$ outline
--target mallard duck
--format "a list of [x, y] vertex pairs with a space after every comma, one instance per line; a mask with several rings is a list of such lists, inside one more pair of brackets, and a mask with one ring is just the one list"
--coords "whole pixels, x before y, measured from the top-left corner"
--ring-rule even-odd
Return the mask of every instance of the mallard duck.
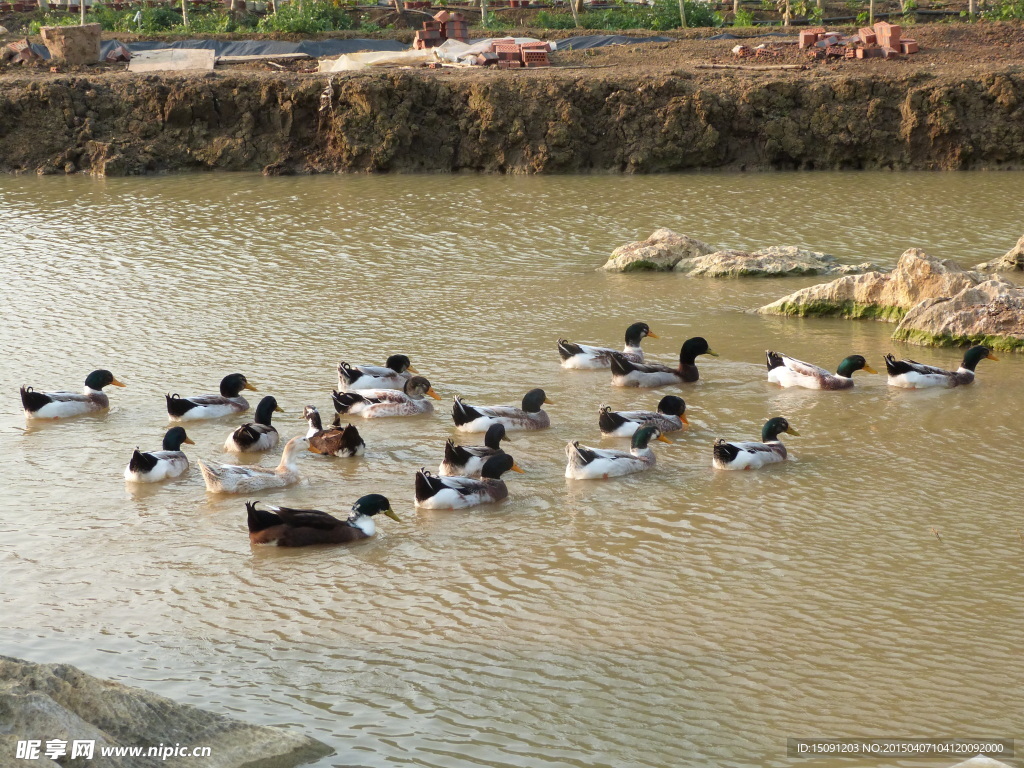
[[878, 372], [867, 364], [865, 358], [860, 355], [851, 355], [842, 360], [834, 374], [825, 369], [770, 350], [766, 351], [769, 382], [778, 383], [784, 388], [795, 387], [825, 390], [840, 390], [852, 388], [854, 384], [852, 376], [855, 371], [861, 370], [874, 374]]
[[308, 447], [308, 440], [301, 436], [292, 438], [286, 445], [279, 465], [274, 468], [268, 468], [253, 466], [219, 465], [206, 463], [201, 458], [198, 462], [208, 491], [216, 493], [247, 493], [270, 488], [283, 487], [296, 483], [300, 478], [297, 463], [297, 454], [299, 450]]
[[[557, 344], [563, 367], [569, 369], [605, 369], [611, 366], [611, 355], [617, 351], [613, 349], [578, 344], [559, 338]], [[640, 346], [642, 340], [646, 337], [659, 338], [646, 323], [639, 322], [631, 325], [625, 330], [625, 347], [619, 354], [632, 363], [644, 363], [644, 354]]]
[[681, 430], [688, 422], [684, 414], [686, 407], [684, 400], [678, 396], [670, 395], [662, 398], [658, 405], [658, 412], [646, 411], [631, 411], [615, 412], [608, 406], [601, 406], [599, 417], [599, 426], [602, 433], [607, 436], [630, 437], [643, 425], [651, 425], [656, 427], [663, 433]]
[[436, 476], [424, 469], [417, 472], [415, 480], [415, 506], [430, 509], [449, 509], [464, 508], [502, 500], [508, 496], [507, 486], [500, 478], [503, 473], [509, 470], [522, 472], [510, 455], [502, 453], [492, 457], [485, 462], [479, 479], [461, 476], [445, 477]]
[[269, 450], [275, 447], [279, 441], [279, 435], [277, 429], [271, 424], [272, 414], [276, 412], [284, 412], [273, 396], [265, 396], [257, 405], [253, 422], [241, 425], [228, 436], [224, 444], [224, 450], [234, 452], [257, 452]]
[[969, 348], [964, 355], [961, 365], [955, 372], [921, 364], [909, 359], [897, 360], [891, 353], [885, 356], [889, 385], [902, 388], [915, 389], [938, 387], [951, 388], [973, 383], [975, 379], [975, 368], [982, 359], [1000, 360], [989, 348], [980, 345]]
[[712, 351], [703, 337], [696, 337], [688, 340], [683, 344], [680, 353], [680, 363], [678, 369], [658, 364], [639, 364], [630, 362], [619, 353], [612, 354], [612, 385], [619, 387], [639, 387], [650, 388], [682, 383], [693, 383], [699, 379], [699, 372], [695, 363], [695, 357], [704, 354], [718, 356], [716, 352]]
[[332, 397], [337, 414], [359, 415], [363, 418], [378, 418], [429, 414], [433, 412], [433, 405], [429, 400], [423, 399], [425, 395], [440, 400], [428, 380], [420, 376], [414, 376], [405, 382], [402, 390], [390, 389], [381, 389], [363, 390], [356, 392], [332, 392]]
[[411, 375], [419, 373], [411, 365], [409, 358], [405, 355], [398, 354], [389, 356], [384, 366], [375, 366], [369, 365], [353, 366], [343, 361], [338, 365], [339, 383], [339, 391], [343, 392], [356, 390], [377, 389], [396, 389], [401, 390]]
[[254, 544], [275, 544], [282, 547], [298, 547], [316, 544], [345, 544], [369, 538], [376, 534], [376, 526], [373, 517], [380, 513], [400, 522], [400, 518], [391, 508], [389, 500], [380, 494], [371, 494], [362, 497], [353, 505], [351, 514], [345, 521], [322, 511], [313, 509], [297, 509], [268, 505], [266, 510], [258, 509], [255, 502], [246, 502], [250, 542]]
[[37, 392], [31, 387], [20, 387], [20, 393], [26, 417], [32, 419], [60, 419], [109, 409], [109, 398], [101, 389], [110, 385], [121, 387], [127, 386], [113, 377], [109, 370], [94, 370], [86, 377], [83, 394], [63, 391], [49, 392]]
[[656, 426], [646, 425], [637, 429], [632, 438], [630, 452], [593, 448], [582, 445], [575, 441], [568, 443], [566, 447], [567, 462], [565, 477], [572, 479], [600, 479], [631, 474], [652, 468], [656, 462], [655, 456], [648, 443], [653, 439], [671, 443]]
[[715, 440], [713, 447], [713, 467], [717, 469], [734, 470], [742, 470], [757, 469], [768, 464], [784, 461], [787, 457], [787, 450], [778, 437], [780, 433], [785, 432], [789, 434], [799, 436], [799, 432], [792, 428], [784, 417], [775, 417], [766, 422], [762, 430], [762, 442], [744, 442], [730, 443], [719, 438]]
[[168, 414], [172, 421], [212, 419], [243, 412], [249, 410], [249, 404], [240, 394], [242, 390], [256, 391], [256, 388], [249, 383], [244, 375], [236, 373], [224, 377], [221, 382], [219, 395], [209, 394], [181, 398], [177, 393], [165, 395]]
[[479, 477], [486, 461], [493, 456], [503, 453], [499, 443], [503, 440], [509, 441], [504, 425], [500, 423], [490, 425], [485, 435], [483, 446], [471, 446], [457, 445], [450, 438], [446, 443], [444, 451], [444, 458], [439, 467], [438, 474], [442, 476], [461, 476], [473, 478]]
[[463, 402], [459, 396], [454, 397], [453, 420], [458, 430], [465, 432], [486, 432], [492, 424], [501, 423], [508, 431], [519, 430], [538, 430], [550, 427], [549, 415], [540, 407], [544, 404], [553, 404], [546, 396], [544, 390], [537, 388], [529, 391], [523, 398], [521, 408], [512, 406], [471, 406]]
[[136, 448], [124, 473], [125, 480], [132, 482], [150, 483], [180, 476], [189, 468], [188, 457], [179, 449], [183, 443], [194, 445], [194, 441], [189, 438], [183, 427], [173, 427], [166, 432], [162, 442], [162, 451], [142, 452]]
[[340, 417], [336, 415], [332, 426], [327, 429], [323, 429], [320, 413], [314, 406], [310, 405], [304, 409], [303, 417], [309, 422], [309, 430], [306, 437], [309, 441], [309, 451], [318, 454], [339, 457], [352, 457], [362, 455], [365, 451], [365, 443], [355, 426], [350, 424], [343, 429], [340, 425]]

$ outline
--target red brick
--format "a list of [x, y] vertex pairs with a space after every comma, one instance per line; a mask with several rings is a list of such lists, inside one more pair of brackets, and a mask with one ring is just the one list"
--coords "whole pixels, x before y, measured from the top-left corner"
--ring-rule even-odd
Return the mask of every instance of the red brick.
[[534, 50], [523, 50], [522, 54], [524, 64], [528, 66], [532, 65], [537, 66], [549, 66], [550, 62], [546, 51]]
[[816, 33], [810, 30], [802, 30], [799, 35], [799, 48], [804, 49], [813, 46], [817, 39]]
[[912, 54], [919, 51], [919, 47], [915, 40], [902, 39], [900, 43], [900, 51], [904, 54]]
[[873, 45], [877, 43], [877, 36], [873, 29], [869, 27], [865, 27], [860, 29], [858, 33], [861, 41], [866, 45]]
[[451, 19], [451, 15], [447, 10], [442, 10], [437, 13], [433, 17], [435, 21], [443, 23], [447, 22]]

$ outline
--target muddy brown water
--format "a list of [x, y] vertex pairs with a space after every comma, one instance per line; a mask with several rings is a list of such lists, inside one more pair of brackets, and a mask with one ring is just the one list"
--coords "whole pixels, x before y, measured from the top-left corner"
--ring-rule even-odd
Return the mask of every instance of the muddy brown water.
[[[3, 236], [0, 432], [5, 509], [0, 518], [0, 654], [61, 662], [243, 719], [301, 729], [338, 750], [319, 766], [784, 766], [786, 737], [1024, 736], [1019, 697], [1024, 629], [1024, 518], [1021, 514], [1024, 357], [981, 363], [976, 386], [946, 393], [887, 389], [884, 376], [857, 375], [857, 389], [843, 394], [780, 390], [766, 383], [762, 353], [769, 347], [830, 367], [855, 351], [880, 370], [886, 351], [954, 367], [960, 351], [894, 345], [882, 323], [764, 318], [745, 313], [814, 279], [710, 281], [666, 275], [608, 275], [595, 271], [613, 247], [665, 225], [723, 246], [798, 244], [889, 266], [911, 245], [970, 266], [1006, 251], [1022, 233], [1021, 173], [773, 175], [506, 178], [459, 176], [266, 178], [241, 174], [120, 179], [0, 177]], [[207, 495], [197, 470], [168, 483], [131, 490], [120, 477], [133, 447], [156, 448], [166, 427], [162, 394], [209, 392], [224, 373], [240, 370], [287, 409], [274, 420], [285, 437], [300, 433], [303, 404], [329, 412], [337, 360], [380, 362], [392, 352], [405, 352], [445, 399], [431, 418], [358, 423], [369, 448], [363, 460], [301, 459], [302, 485], [259, 495], [271, 502], [343, 512], [363, 493], [389, 495], [403, 522], [383, 520], [376, 540], [346, 549], [253, 550], [245, 535], [243, 497]], [[413, 472], [440, 460], [453, 394], [473, 403], [513, 403], [535, 385], [549, 392], [552, 430], [515, 436], [511, 451], [528, 474], [512, 476], [508, 503], [466, 512], [413, 511]], [[623, 446], [597, 433], [597, 406], [651, 407], [668, 391], [685, 397], [691, 427], [670, 446], [657, 444], [658, 466], [647, 474], [605, 482], [573, 482], [563, 478], [565, 442]], [[700, 384], [657, 392], [612, 390], [607, 373], [561, 370], [555, 338], [619, 344], [624, 326], [642, 318], [662, 337], [644, 343], [650, 357], [668, 362], [686, 337], [703, 334], [722, 356], [701, 361]], [[75, 388], [96, 367], [107, 367], [130, 386], [113, 392], [110, 414], [26, 428], [16, 387]], [[713, 437], [755, 438], [766, 417], [782, 414], [802, 433], [787, 440], [794, 461], [757, 473], [715, 473], [709, 464]], [[190, 425], [189, 457], [224, 460], [220, 445], [240, 418]]]

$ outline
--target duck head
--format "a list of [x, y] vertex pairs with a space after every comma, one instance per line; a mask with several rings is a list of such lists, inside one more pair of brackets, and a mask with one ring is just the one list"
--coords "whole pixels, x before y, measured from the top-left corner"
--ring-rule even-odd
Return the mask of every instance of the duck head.
[[239, 396], [242, 390], [258, 391], [248, 382], [245, 376], [240, 373], [235, 373], [224, 377], [220, 384], [220, 393], [223, 397], [234, 398]]
[[762, 442], [769, 442], [776, 441], [779, 434], [784, 432], [798, 437], [800, 433], [790, 426], [789, 422], [783, 417], [774, 417], [766, 422], [762, 430]]

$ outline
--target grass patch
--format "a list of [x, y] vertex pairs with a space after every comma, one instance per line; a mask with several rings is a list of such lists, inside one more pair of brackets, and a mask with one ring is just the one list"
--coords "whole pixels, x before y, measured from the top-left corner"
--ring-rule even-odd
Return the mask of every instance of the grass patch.
[[857, 303], [852, 301], [838, 302], [815, 301], [806, 303], [786, 302], [779, 305], [769, 305], [771, 310], [763, 313], [799, 317], [814, 317], [837, 316], [850, 319], [872, 319], [887, 322], [897, 323], [906, 315], [907, 310], [899, 307]]
[[924, 331], [913, 329], [897, 329], [892, 336], [893, 340], [906, 342], [923, 346], [948, 347], [959, 347], [977, 345], [982, 345], [996, 351], [1019, 352], [1024, 352], [1024, 339], [1007, 336], [999, 336], [979, 334], [955, 336], [944, 334], [932, 334]]

